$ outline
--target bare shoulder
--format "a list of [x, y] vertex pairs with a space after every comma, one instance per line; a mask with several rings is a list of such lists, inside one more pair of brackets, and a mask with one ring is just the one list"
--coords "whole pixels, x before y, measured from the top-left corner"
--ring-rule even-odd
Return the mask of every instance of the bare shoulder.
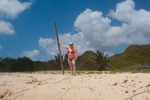
[[76, 50], [77, 50], [77, 48], [73, 48]]

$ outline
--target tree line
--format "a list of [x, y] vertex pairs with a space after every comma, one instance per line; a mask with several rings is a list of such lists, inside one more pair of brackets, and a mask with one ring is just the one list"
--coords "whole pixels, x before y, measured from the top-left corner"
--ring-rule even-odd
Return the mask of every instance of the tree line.
[[20, 57], [16, 59], [10, 57], [2, 58], [1, 56], [0, 61], [0, 71], [6, 72], [4, 71], [11, 72], [15, 72], [19, 71], [20, 72], [27, 71], [31, 71], [35, 70], [35, 65], [34, 60], [33, 62], [30, 58], [26, 57]]
[[[20, 57], [16, 59], [10, 57], [2, 58], [1, 56], [0, 61], [0, 72], [18, 72], [31, 71], [46, 70], [61, 70], [60, 65], [59, 55], [58, 53], [55, 57], [55, 60], [50, 60], [53, 61], [48, 64], [45, 61], [45, 63], [40, 61], [36, 61], [36, 62], [31, 60], [30, 58], [26, 57]], [[110, 65], [109, 67], [108, 62], [109, 62], [107, 58], [108, 54], [105, 54], [105, 53], [98, 50], [95, 54], [95, 56], [91, 59], [93, 59], [95, 64], [93, 65], [93, 69], [99, 70], [103, 70], [110, 69]], [[63, 55], [62, 58], [63, 60]], [[63, 62], [64, 64], [64, 61]], [[54, 64], [51, 64], [52, 63]], [[47, 67], [44, 67], [45, 66]]]

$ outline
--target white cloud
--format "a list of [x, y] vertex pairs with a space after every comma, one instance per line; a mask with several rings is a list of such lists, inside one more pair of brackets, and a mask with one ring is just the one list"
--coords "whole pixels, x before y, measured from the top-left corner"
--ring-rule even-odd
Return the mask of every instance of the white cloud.
[[56, 43], [53, 39], [49, 38], [43, 39], [45, 38], [40, 38], [39, 41], [39, 46], [45, 50], [47, 54], [52, 56], [53, 58], [55, 54], [56, 56], [56, 50], [57, 52], [56, 47], [57, 47]]
[[[127, 0], [125, 1], [117, 4], [116, 9], [116, 11], [113, 11], [109, 12], [109, 17], [104, 17], [101, 11], [93, 11], [89, 9], [87, 9], [79, 15], [74, 23], [74, 27], [76, 28], [77, 32], [78, 33], [73, 34], [69, 33], [61, 34], [59, 37], [62, 44], [67, 46], [70, 41], [74, 42], [75, 46], [78, 50], [80, 56], [84, 51], [89, 50], [95, 51], [98, 50], [105, 51], [111, 55], [114, 55], [111, 51], [121, 44], [128, 44], [126, 45], [135, 44], [145, 44], [150, 42], [149, 38], [150, 36], [150, 12], [143, 9], [137, 10], [135, 10], [135, 5], [133, 1], [131, 0]], [[52, 58], [55, 56], [58, 51], [57, 49], [56, 40], [49, 38], [45, 38], [47, 39], [40, 38], [39, 43], [40, 47], [42, 47], [45, 51], [46, 49], [47, 54]], [[113, 26], [111, 23], [111, 18], [114, 18], [118, 20], [122, 23], [120, 26]], [[62, 53], [66, 53], [66, 49], [62, 49]]]
[[2, 44], [1, 46], [0, 44], [0, 51], [3, 47]]
[[115, 11], [112, 10], [109, 14], [111, 16], [114, 18], [115, 18], [120, 21], [123, 22], [127, 23], [128, 25], [127, 29], [129, 33], [134, 34], [135, 32], [135, 34], [140, 32], [141, 33], [145, 36], [147, 37], [148, 36], [149, 38], [150, 34], [150, 11], [147, 11], [143, 9], [137, 10], [135, 8], [135, 2], [134, 4], [133, 0], [127, 0], [124, 2], [118, 3]]
[[35, 50], [31, 51], [23, 51], [20, 55], [21, 57], [26, 56], [24, 57], [29, 57], [31, 59], [35, 61], [35, 60], [39, 60], [39, 56], [40, 52], [38, 50]]
[[107, 50], [108, 51], [112, 50], [113, 49], [120, 44], [125, 43], [131, 43], [131, 42], [126, 36], [127, 34], [125, 32], [126, 28], [128, 25], [124, 23], [123, 22], [122, 26], [112, 26], [110, 25], [111, 21], [112, 20], [107, 17], [103, 17], [102, 14], [102, 12], [95, 11], [89, 10], [91, 9], [86, 9], [85, 11], [78, 16], [74, 24], [74, 25], [80, 32], [83, 37], [83, 38], [88, 44], [89, 45], [86, 45], [94, 50], [98, 50], [99, 49], [103, 51]]
[[0, 34], [7, 34], [11, 35], [15, 33], [13, 27], [11, 23], [0, 20]]
[[6, 17], [13, 18], [17, 17], [17, 15], [24, 11], [26, 9], [30, 7], [31, 3], [29, 2], [24, 2], [22, 3], [17, 0], [1, 0], [0, 3], [0, 17]]
[[13, 26], [10, 22], [4, 21], [4, 19], [9, 18], [15, 18], [26, 9], [29, 8], [32, 3], [30, 2], [24, 2], [22, 3], [17, 0], [0, 0], [0, 20], [1, 18], [0, 23], [0, 34], [7, 34], [11, 35], [15, 33]]
[[77, 29], [78, 30], [79, 30], [81, 35], [82, 35], [86, 42], [88, 42], [88, 47], [89, 47], [95, 50], [96, 49], [100, 49], [101, 46], [102, 47], [104, 48], [101, 48], [102, 50], [109, 49], [112, 47], [108, 45], [108, 46], [104, 44], [107, 38], [107, 33], [106, 35], [107, 30], [111, 27], [110, 25], [111, 21], [108, 17], [104, 17], [102, 16], [102, 12], [96, 11], [93, 12], [92, 10], [88, 9], [87, 8], [84, 12], [79, 15], [74, 23], [74, 25]]

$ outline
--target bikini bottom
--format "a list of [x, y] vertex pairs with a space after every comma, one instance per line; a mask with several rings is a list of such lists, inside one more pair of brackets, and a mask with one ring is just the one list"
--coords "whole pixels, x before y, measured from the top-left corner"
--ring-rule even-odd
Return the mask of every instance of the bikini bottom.
[[68, 56], [68, 58], [71, 62], [75, 57], [73, 58], [69, 58]]

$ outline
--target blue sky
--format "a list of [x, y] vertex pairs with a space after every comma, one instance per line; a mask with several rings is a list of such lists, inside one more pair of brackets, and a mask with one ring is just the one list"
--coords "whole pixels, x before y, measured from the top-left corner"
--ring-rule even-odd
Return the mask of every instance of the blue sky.
[[[148, 44], [150, 35], [150, 6], [149, 8], [150, 0], [1, 0], [0, 3], [0, 57], [12, 57], [16, 58], [19, 57], [26, 56], [34, 60], [47, 61], [54, 58], [54, 55], [58, 52], [56, 42], [56, 36], [54, 28], [54, 20], [57, 24], [58, 33], [60, 34], [60, 42], [67, 46], [70, 41], [73, 41], [78, 50], [80, 56], [85, 50], [90, 50], [94, 51], [99, 50], [106, 51], [110, 56], [114, 54], [122, 52], [127, 47], [132, 44]], [[67, 51], [62, 48], [62, 49], [63, 55]]]

